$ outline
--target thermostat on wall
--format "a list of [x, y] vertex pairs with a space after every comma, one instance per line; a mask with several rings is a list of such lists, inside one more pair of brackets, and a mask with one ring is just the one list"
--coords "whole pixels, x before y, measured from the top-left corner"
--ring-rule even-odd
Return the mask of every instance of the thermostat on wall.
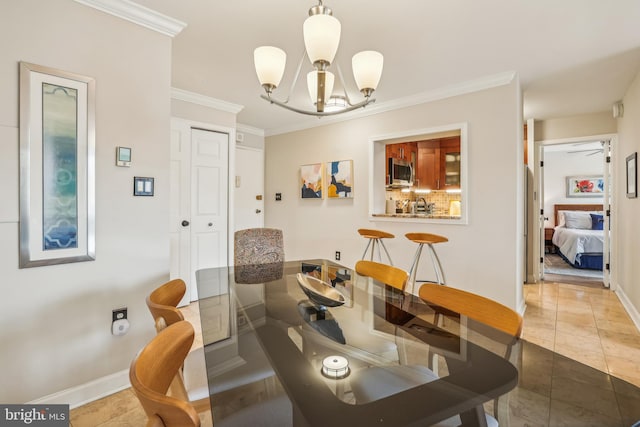
[[129, 167], [131, 163], [131, 148], [125, 147], [116, 147], [116, 165], [118, 166], [125, 167]]

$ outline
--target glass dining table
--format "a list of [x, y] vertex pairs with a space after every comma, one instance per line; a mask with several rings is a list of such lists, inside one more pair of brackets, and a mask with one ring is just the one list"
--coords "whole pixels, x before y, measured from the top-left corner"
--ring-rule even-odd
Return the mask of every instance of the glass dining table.
[[640, 389], [619, 379], [521, 339], [515, 340], [499, 331], [450, 311], [436, 324], [434, 307], [416, 297], [357, 274], [353, 270], [326, 260], [316, 259], [270, 264], [202, 269], [196, 272], [201, 323], [213, 418], [215, 426], [416, 426], [445, 425], [484, 426], [497, 420], [500, 426], [630, 426], [640, 419]]

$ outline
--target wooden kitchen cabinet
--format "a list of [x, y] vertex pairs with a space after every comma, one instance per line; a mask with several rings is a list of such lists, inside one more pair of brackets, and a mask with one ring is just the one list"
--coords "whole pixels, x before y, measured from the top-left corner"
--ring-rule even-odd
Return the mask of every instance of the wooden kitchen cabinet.
[[459, 135], [454, 137], [444, 138], [440, 139], [440, 189], [459, 189], [460, 187], [461, 156], [460, 143], [460, 139]]
[[409, 162], [415, 162], [417, 155], [417, 142], [410, 142], [406, 143], [386, 144], [386, 157], [387, 159], [391, 157]]
[[460, 188], [460, 136], [455, 136], [417, 142], [418, 156], [416, 171], [416, 185], [418, 188], [435, 190], [456, 189]]
[[416, 166], [418, 154], [417, 142], [407, 142], [403, 143], [387, 144], [385, 148], [386, 154], [386, 174], [384, 175], [389, 175], [388, 164], [388, 159], [393, 158], [403, 160], [413, 164], [414, 170]]
[[416, 179], [415, 186], [421, 189], [438, 189], [439, 183], [438, 184], [440, 165], [439, 140], [430, 140], [428, 141], [421, 141], [417, 143], [418, 151], [416, 173]]

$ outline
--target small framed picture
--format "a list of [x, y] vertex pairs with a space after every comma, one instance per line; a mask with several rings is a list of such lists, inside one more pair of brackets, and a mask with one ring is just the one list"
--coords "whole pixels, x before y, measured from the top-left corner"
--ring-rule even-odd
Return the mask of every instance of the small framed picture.
[[637, 152], [635, 152], [626, 158], [626, 194], [627, 198], [637, 198]]
[[125, 147], [116, 147], [116, 166], [125, 167], [129, 167], [131, 163], [131, 148]]
[[154, 196], [154, 178], [150, 177], [134, 177], [134, 196]]
[[319, 199], [323, 199], [323, 193], [322, 189], [323, 185], [323, 167], [322, 163], [317, 163], [313, 164], [303, 165], [300, 168], [300, 178], [301, 198], [306, 199], [314, 198]]
[[570, 176], [566, 178], [566, 197], [569, 198], [592, 197], [602, 197], [604, 193], [604, 180], [603, 176]]

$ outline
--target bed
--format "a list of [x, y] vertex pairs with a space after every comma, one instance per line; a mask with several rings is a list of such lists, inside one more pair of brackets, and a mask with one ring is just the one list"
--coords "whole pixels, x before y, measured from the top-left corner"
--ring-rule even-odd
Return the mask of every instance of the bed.
[[554, 208], [555, 220], [555, 227], [552, 242], [560, 255], [567, 263], [576, 268], [598, 270], [602, 270], [603, 262], [604, 233], [603, 228], [604, 221], [602, 204], [556, 204]]

